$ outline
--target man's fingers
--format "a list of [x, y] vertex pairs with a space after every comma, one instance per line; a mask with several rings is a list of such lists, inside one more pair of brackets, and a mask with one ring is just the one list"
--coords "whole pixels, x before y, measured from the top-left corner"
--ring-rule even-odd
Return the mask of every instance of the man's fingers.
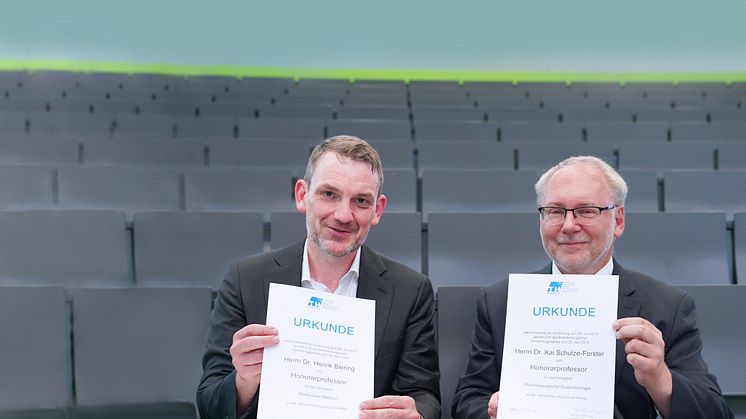
[[412, 398], [407, 396], [383, 396], [364, 401], [360, 405], [360, 410], [386, 409], [402, 409], [410, 407], [414, 407], [414, 402]]
[[251, 336], [278, 335], [278, 331], [275, 327], [258, 324], [249, 324], [236, 332], [233, 337], [233, 341], [240, 340]]

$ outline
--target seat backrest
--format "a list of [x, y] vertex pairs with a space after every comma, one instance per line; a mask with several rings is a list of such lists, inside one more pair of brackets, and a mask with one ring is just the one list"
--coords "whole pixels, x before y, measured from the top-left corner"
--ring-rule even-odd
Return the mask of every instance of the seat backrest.
[[171, 401], [192, 401], [201, 374], [200, 361], [204, 348], [204, 335], [207, 329], [211, 302], [210, 288], [177, 288], [72, 289], [74, 356], [74, 369], [77, 403], [81, 405], [93, 405]]
[[444, 286], [487, 285], [507, 278], [510, 273], [528, 273], [540, 269], [550, 261], [543, 249], [539, 233], [539, 212], [522, 214], [504, 213], [430, 213], [428, 221], [428, 274], [435, 287]]
[[619, 166], [621, 170], [640, 170], [692, 169], [707, 170], [714, 169], [715, 146], [711, 143], [624, 143], [619, 146]]
[[115, 165], [157, 167], [199, 167], [204, 166], [204, 145], [203, 141], [178, 140], [129, 139], [125, 140], [114, 140], [104, 141], [89, 140], [84, 143], [84, 163], [96, 165]]
[[672, 171], [663, 173], [664, 184], [665, 210], [682, 212], [707, 211], [717, 211], [726, 212], [729, 218], [735, 212], [746, 211], [746, 171], [742, 170], [720, 171]]
[[53, 191], [53, 171], [50, 167], [37, 165], [0, 165], [0, 210], [19, 210], [51, 208], [55, 205]]
[[69, 336], [69, 313], [66, 305], [64, 288], [56, 287], [1, 287], [0, 292], [0, 336], [4, 336], [0, 348], [0, 410], [42, 407], [64, 406], [69, 402], [68, 375], [70, 353]]
[[232, 262], [242, 257], [260, 253], [263, 249], [263, 222], [261, 213], [171, 212], [146, 212], [134, 214], [133, 230], [136, 282], [138, 286], [178, 285], [185, 286], [205, 286], [217, 288]]
[[437, 313], [438, 317], [437, 330], [439, 360], [441, 400], [441, 419], [451, 419], [451, 404], [460, 376], [466, 371], [471, 347], [471, 339], [476, 319], [476, 300], [480, 287], [471, 287], [467, 286], [457, 287], [446, 286], [437, 288]]
[[727, 395], [746, 395], [746, 365], [743, 361], [743, 349], [746, 345], [746, 329], [743, 325], [743, 308], [746, 301], [746, 285], [712, 285], [694, 286], [681, 286], [694, 298], [697, 316], [697, 324], [700, 330], [703, 343], [702, 355], [708, 365], [709, 369], [717, 378], [722, 391]]
[[91, 285], [114, 286], [125, 286], [131, 284], [128, 256], [128, 238], [125, 215], [116, 211], [35, 210], [14, 212], [0, 212], [0, 285], [57, 285], [69, 287]]
[[728, 268], [728, 243], [725, 217], [723, 213], [633, 213], [626, 214], [624, 234], [616, 242], [614, 248], [615, 257], [627, 268], [647, 274], [668, 283], [684, 285], [695, 284], [727, 284], [731, 281]]

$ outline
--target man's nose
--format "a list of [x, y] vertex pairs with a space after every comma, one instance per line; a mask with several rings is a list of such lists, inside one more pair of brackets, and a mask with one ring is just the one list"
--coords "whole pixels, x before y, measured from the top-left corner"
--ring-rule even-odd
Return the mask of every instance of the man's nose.
[[352, 209], [350, 203], [342, 201], [336, 207], [334, 212], [334, 216], [336, 221], [343, 224], [351, 222], [353, 218], [352, 215]]
[[573, 211], [567, 211], [564, 219], [562, 225], [562, 232], [578, 231], [580, 229], [580, 225], [577, 220]]

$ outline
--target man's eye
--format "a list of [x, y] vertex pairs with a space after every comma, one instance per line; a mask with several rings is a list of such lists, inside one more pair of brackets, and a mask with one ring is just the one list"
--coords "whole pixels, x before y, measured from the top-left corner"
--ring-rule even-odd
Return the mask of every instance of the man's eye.
[[334, 196], [333, 192], [329, 191], [322, 191], [321, 194], [321, 196], [326, 198], [330, 198]]
[[557, 216], [565, 214], [563, 209], [554, 208], [550, 208], [545, 210], [547, 215], [550, 216]]
[[581, 216], [593, 216], [596, 214], [597, 210], [593, 208], [580, 208], [576, 209], [576, 213]]
[[362, 206], [367, 206], [369, 202], [367, 199], [361, 198], [357, 198], [355, 201], [356, 204]]

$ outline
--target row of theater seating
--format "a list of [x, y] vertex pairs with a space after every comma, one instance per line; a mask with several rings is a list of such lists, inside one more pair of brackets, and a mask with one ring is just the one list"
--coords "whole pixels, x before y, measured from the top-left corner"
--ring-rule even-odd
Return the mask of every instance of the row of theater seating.
[[[265, 213], [294, 210], [293, 188], [295, 179], [303, 175], [303, 168], [167, 168], [84, 165], [55, 166], [37, 165], [0, 165], [0, 210], [61, 209], [113, 209], [127, 212], [163, 210], [178, 211], [256, 211]], [[534, 185], [540, 175], [538, 170], [436, 169], [423, 168], [418, 175], [414, 169], [385, 169], [384, 192], [388, 197], [387, 210], [391, 212], [421, 212], [425, 222], [430, 212], [519, 212], [532, 213], [536, 211]], [[746, 170], [667, 170], [659, 173], [651, 170], [622, 170], [630, 189], [627, 212], [664, 212], [725, 211], [730, 219], [733, 212], [746, 211]]]
[[[267, 118], [261, 119], [224, 116], [192, 116], [109, 114], [93, 114], [69, 112], [34, 112], [0, 111], [0, 131], [7, 135], [29, 134], [33, 136], [88, 138], [153, 138], [158, 139], [181, 138], [223, 138], [262, 139], [271, 138], [319, 140], [329, 136], [341, 134], [354, 134], [373, 141], [383, 140], [452, 141], [490, 141], [515, 142], [530, 141], [633, 142], [743, 141], [746, 137], [746, 112], [726, 121], [692, 121], [666, 120], [655, 122], [641, 122], [606, 120], [599, 116], [579, 122], [523, 119], [517, 115], [514, 119], [495, 121], [476, 121], [449, 119], [444, 115], [436, 120], [416, 121], [375, 118], [375, 110], [367, 109], [363, 112], [369, 119], [326, 120], [319, 118]], [[453, 110], [444, 108], [444, 114], [452, 114]]]
[[[288, 212], [272, 213], [270, 223], [264, 223], [260, 213], [170, 212], [136, 212], [129, 227], [124, 214], [116, 211], [57, 211], [0, 212], [0, 285], [56, 285], [66, 287], [94, 286], [127, 287], [187, 285], [217, 288], [233, 260], [284, 246], [305, 237], [305, 220], [300, 214]], [[510, 272], [532, 272], [546, 265], [547, 261], [538, 233], [538, 214], [496, 213], [431, 213], [424, 229], [419, 213], [388, 213], [370, 233], [368, 243], [385, 254], [429, 275], [435, 286], [458, 285], [485, 285], [507, 277]], [[629, 213], [623, 238], [616, 243], [615, 254], [628, 269], [639, 270], [673, 284], [730, 284], [739, 282], [746, 268], [746, 213], [737, 213], [730, 228], [723, 213]]]
[[[386, 169], [501, 169], [538, 170], [545, 169], [570, 155], [595, 155], [620, 170], [718, 169], [746, 169], [746, 142], [706, 142], [660, 143], [632, 142], [587, 143], [564, 141], [503, 143], [474, 141], [433, 141], [414, 143], [410, 141], [369, 141], [378, 150]], [[99, 165], [113, 165], [155, 167], [239, 167], [250, 168], [265, 167], [298, 169], [304, 166], [315, 141], [282, 139], [243, 141], [231, 139], [210, 139], [152, 140], [140, 139], [116, 140], [52, 138], [32, 136], [28, 138], [7, 135], [0, 137], [0, 164]]]
[[[67, 291], [57, 287], [5, 287], [0, 294], [0, 335], [5, 336], [25, 336], [22, 340], [6, 339], [0, 364], [0, 418], [101, 419], [122, 418], [157, 419], [193, 419], [197, 416], [192, 405], [201, 371], [200, 361], [211, 300], [210, 289], [192, 288], [74, 289]], [[735, 313], [739, 311], [746, 296], [746, 286], [738, 285], [688, 286], [682, 288], [693, 296], [697, 305], [698, 323], [704, 343], [703, 355], [737, 414], [744, 414], [746, 365], [742, 361], [741, 349], [746, 345], [746, 332]], [[437, 338], [440, 360], [443, 419], [450, 418], [449, 408], [459, 375], [465, 370], [475, 316], [476, 287], [442, 287], [437, 290]]]

